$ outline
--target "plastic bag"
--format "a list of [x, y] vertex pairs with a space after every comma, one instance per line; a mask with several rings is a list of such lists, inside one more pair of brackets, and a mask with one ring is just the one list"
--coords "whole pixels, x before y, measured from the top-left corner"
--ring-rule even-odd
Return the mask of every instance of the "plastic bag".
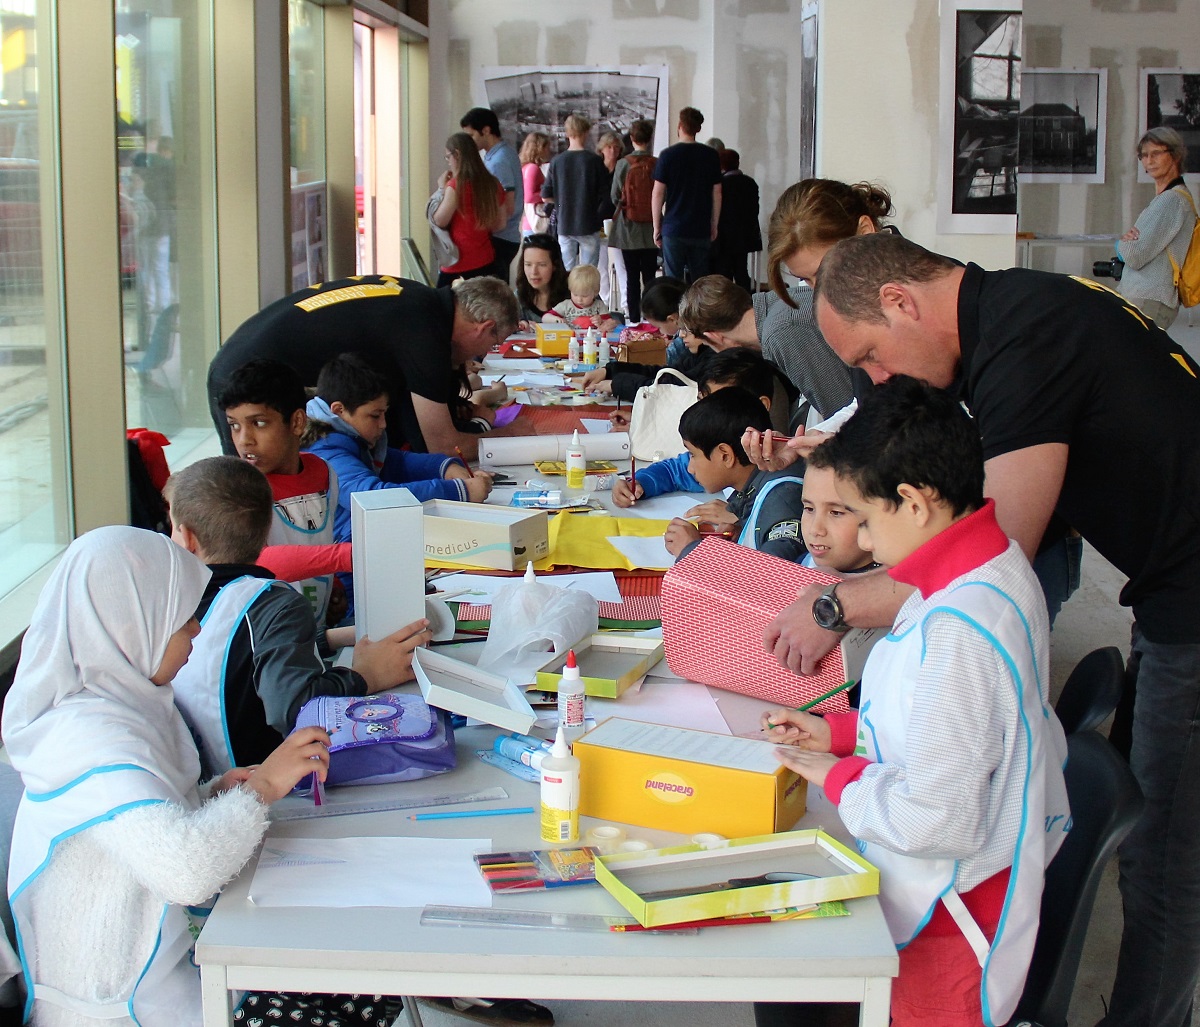
[[592, 595], [555, 586], [548, 580], [534, 578], [531, 567], [522, 580], [499, 590], [491, 604], [492, 614], [488, 636], [477, 664], [479, 668], [504, 676], [519, 686], [534, 682], [537, 670], [555, 654], [561, 654], [598, 630], [598, 602]]

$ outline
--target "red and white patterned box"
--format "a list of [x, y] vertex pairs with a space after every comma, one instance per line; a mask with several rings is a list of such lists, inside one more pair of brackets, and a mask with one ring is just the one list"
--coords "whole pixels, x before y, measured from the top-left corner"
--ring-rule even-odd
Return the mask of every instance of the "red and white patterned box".
[[[800, 676], [781, 666], [763, 646], [764, 630], [777, 614], [794, 601], [799, 591], [812, 583], [829, 584], [839, 579], [835, 576], [766, 554], [721, 538], [709, 537], [665, 574], [660, 592], [665, 656], [671, 670], [691, 680], [756, 697], [781, 706], [802, 707], [848, 681], [858, 680], [869, 649], [883, 631], [853, 631], [819, 663], [816, 675]], [[811, 707], [817, 713], [845, 712], [848, 708], [846, 688]]]

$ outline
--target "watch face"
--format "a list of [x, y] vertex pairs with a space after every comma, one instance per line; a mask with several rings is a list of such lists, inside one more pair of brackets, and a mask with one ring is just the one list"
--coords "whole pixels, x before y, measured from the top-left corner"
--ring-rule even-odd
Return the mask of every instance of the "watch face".
[[830, 596], [822, 595], [815, 600], [812, 608], [814, 619], [819, 626], [826, 629], [832, 629], [838, 624], [840, 612], [836, 603]]

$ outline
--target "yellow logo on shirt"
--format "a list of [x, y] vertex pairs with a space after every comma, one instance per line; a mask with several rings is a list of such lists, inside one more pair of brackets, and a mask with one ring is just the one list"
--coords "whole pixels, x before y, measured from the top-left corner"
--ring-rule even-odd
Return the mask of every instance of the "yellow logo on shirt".
[[391, 295], [398, 296], [404, 291], [398, 280], [390, 276], [381, 276], [381, 284], [369, 284], [349, 286], [320, 293], [298, 302], [295, 305], [306, 312], [311, 312], [334, 304], [353, 300]]

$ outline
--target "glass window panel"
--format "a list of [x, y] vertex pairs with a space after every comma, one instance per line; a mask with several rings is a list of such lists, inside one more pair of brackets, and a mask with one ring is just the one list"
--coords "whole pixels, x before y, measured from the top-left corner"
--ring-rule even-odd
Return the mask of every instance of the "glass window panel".
[[171, 462], [212, 433], [204, 385], [207, 363], [217, 344], [212, 94], [211, 0], [115, 0], [116, 113], [119, 166], [120, 243], [127, 420], [129, 427], [146, 427], [163, 433], [172, 440]]
[[291, 246], [292, 288], [298, 289], [323, 281], [328, 264], [326, 253], [325, 136], [324, 25], [322, 8], [308, 0], [288, 0], [290, 141], [291, 161]]
[[50, 66], [39, 68], [38, 53], [49, 18], [49, 0], [0, 0], [0, 555], [0, 599], [60, 551], [70, 539], [70, 507], [67, 480], [67, 439], [63, 364], [64, 354], [60, 323], [59, 231], [56, 216], [57, 166]]

